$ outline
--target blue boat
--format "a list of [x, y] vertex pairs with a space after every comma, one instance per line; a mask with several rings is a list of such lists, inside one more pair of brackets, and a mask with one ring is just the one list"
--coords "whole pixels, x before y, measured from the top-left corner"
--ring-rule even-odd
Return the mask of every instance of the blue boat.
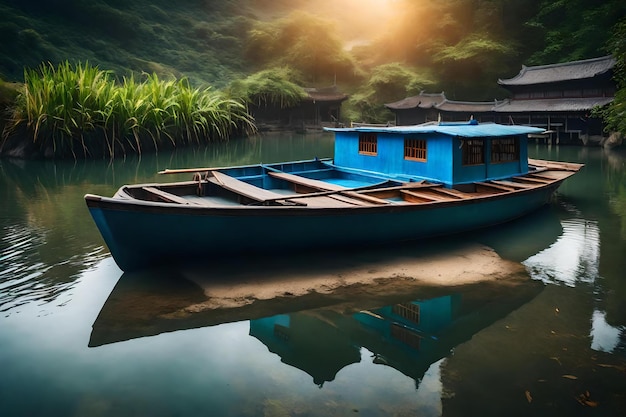
[[166, 170], [161, 173], [191, 173], [194, 177], [190, 181], [122, 186], [112, 198], [87, 194], [85, 200], [93, 218], [118, 266], [125, 271], [166, 263], [178, 263], [193, 259], [244, 254], [343, 248], [419, 239], [451, 234], [492, 226], [518, 218], [548, 203], [560, 184], [584, 165], [527, 159], [528, 134], [541, 134], [542, 129], [532, 127], [470, 123], [441, 123], [413, 126], [331, 128], [335, 135], [335, 160], [314, 160], [218, 168], [201, 168]]

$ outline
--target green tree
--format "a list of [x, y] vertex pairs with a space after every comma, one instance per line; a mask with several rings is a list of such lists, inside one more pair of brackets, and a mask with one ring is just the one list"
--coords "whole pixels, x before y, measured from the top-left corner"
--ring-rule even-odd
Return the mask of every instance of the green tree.
[[443, 47], [435, 56], [435, 60], [442, 83], [446, 85], [448, 96], [456, 99], [489, 100], [501, 94], [495, 81], [507, 68], [506, 63], [507, 57], [514, 55], [513, 49], [510, 45], [492, 38], [487, 34], [472, 34], [454, 45]]
[[622, 136], [626, 136], [626, 18], [623, 18], [615, 27], [611, 38], [608, 44], [608, 46], [616, 60], [616, 65], [614, 71], [617, 90], [613, 101], [605, 108], [596, 110], [596, 114], [602, 116], [606, 124], [605, 129], [610, 132], [620, 132]]
[[336, 29], [331, 21], [325, 20], [308, 13], [297, 11], [286, 17], [270, 23], [265, 22], [250, 30], [246, 50], [246, 58], [261, 68], [278, 65], [291, 67], [301, 72], [307, 82], [315, 84], [331, 83], [337, 78], [344, 80], [351, 80], [355, 73], [355, 64], [350, 54], [344, 51], [342, 43], [336, 33]]
[[428, 69], [415, 69], [397, 62], [381, 65], [373, 69], [368, 80], [349, 99], [343, 112], [344, 118], [348, 121], [354, 121], [372, 123], [385, 123], [393, 118], [392, 113], [384, 107], [384, 103], [396, 101], [411, 95], [414, 95], [427, 88], [435, 85], [432, 74]]
[[600, 52], [608, 42], [611, 28], [626, 15], [626, 3], [622, 0], [544, 0], [536, 17], [528, 23], [542, 32], [543, 44], [538, 46], [537, 51], [528, 59], [528, 64], [538, 65], [571, 61], [590, 58], [599, 56]]
[[237, 80], [231, 83], [228, 89], [230, 96], [237, 99], [256, 106], [261, 107], [269, 105], [277, 105], [281, 108], [291, 107], [297, 105], [307, 94], [300, 85], [301, 81], [300, 75], [292, 69], [287, 67], [275, 67], [255, 73], [242, 80]]

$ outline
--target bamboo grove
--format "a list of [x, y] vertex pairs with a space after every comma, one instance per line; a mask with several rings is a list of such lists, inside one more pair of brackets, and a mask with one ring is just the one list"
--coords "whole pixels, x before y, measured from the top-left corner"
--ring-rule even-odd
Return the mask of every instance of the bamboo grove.
[[146, 74], [140, 82], [132, 76], [123, 78], [122, 82], [116, 82], [111, 74], [87, 63], [72, 65], [67, 62], [55, 66], [49, 64], [24, 71], [24, 86], [11, 112], [3, 132], [0, 148], [7, 146], [14, 147], [21, 142], [28, 141], [29, 152], [47, 157], [114, 157], [131, 153], [141, 154], [146, 149], [155, 150], [228, 139], [234, 133], [248, 133], [256, 129], [244, 103], [209, 88], [201, 89], [191, 87], [187, 79], [171, 80], [160, 80], [156, 74]]

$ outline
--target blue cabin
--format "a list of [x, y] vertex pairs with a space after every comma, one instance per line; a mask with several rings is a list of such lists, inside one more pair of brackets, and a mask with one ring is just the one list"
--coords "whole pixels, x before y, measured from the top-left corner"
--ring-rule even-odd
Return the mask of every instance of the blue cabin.
[[462, 123], [445, 123], [409, 126], [333, 128], [326, 129], [335, 132], [335, 148], [334, 163], [338, 166], [359, 170], [377, 172], [403, 180], [420, 179], [442, 183], [449, 187], [471, 183], [477, 181], [495, 180], [528, 173], [528, 156], [527, 152], [528, 134], [536, 134], [544, 131], [540, 128], [514, 125], [503, 125], [488, 123], [480, 124], [474, 120]]

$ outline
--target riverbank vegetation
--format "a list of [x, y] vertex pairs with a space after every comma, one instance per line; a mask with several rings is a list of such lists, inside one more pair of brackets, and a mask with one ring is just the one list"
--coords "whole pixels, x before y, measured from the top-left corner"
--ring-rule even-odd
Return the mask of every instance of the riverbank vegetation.
[[275, 106], [282, 108], [292, 107], [300, 103], [307, 95], [305, 91], [301, 86], [302, 84], [301, 77], [297, 71], [285, 66], [272, 68], [260, 71], [249, 76], [241, 80], [236, 80], [231, 83], [227, 90], [230, 96], [250, 105], [258, 107]]
[[[276, 104], [291, 107], [303, 99], [304, 87], [327, 87], [334, 84], [351, 98], [342, 105], [343, 122], [386, 122], [391, 117], [383, 105], [421, 92], [444, 92], [449, 99], [483, 101], [505, 98], [507, 93], [495, 81], [516, 75], [522, 65], [539, 65], [591, 58], [612, 53], [611, 29], [626, 18], [626, 3], [620, 0], [589, 2], [582, 0], [421, 0], [317, 0], [232, 0], [222, 1], [192, 0], [182, 5], [164, 0], [123, 2], [116, 0], [61, 0], [56, 2], [4, 0], [0, 4], [0, 12], [5, 18], [0, 24], [0, 79], [28, 83], [34, 80], [23, 79], [24, 68], [31, 79], [43, 62], [48, 69], [66, 61], [75, 66], [90, 62], [106, 72], [107, 85], [115, 83], [132, 90], [145, 81], [165, 94], [186, 95], [189, 91], [227, 103], [235, 124], [250, 125], [251, 118], [241, 119], [233, 100], [248, 105]], [[11, 112], [10, 134], [26, 134], [25, 126], [36, 127], [39, 152], [70, 155], [118, 154], [172, 144], [171, 136], [179, 134], [175, 127], [161, 132], [159, 118], [166, 114], [153, 110], [144, 119], [152, 124], [141, 128], [121, 122], [127, 109], [118, 103], [119, 119], [114, 131], [97, 125], [79, 111], [19, 124], [20, 110]], [[87, 130], [77, 137], [78, 127], [72, 125], [74, 119], [87, 123]], [[198, 136], [193, 129], [179, 143], [194, 143]], [[207, 137], [215, 141], [225, 129], [222, 125]], [[40, 129], [52, 126], [55, 134], [45, 136]], [[85, 145], [101, 142], [103, 152]], [[101, 108], [92, 117], [108, 113], [110, 108]], [[181, 119], [166, 119], [175, 126]], [[59, 122], [69, 115], [69, 124]]]
[[118, 84], [109, 73], [89, 64], [74, 66], [66, 62], [57, 66], [43, 65], [38, 69], [25, 69], [24, 86], [9, 117], [0, 143], [9, 155], [37, 155], [49, 157], [79, 157], [102, 156], [113, 157], [131, 152], [141, 154], [144, 149], [157, 150], [164, 147], [174, 147], [226, 139], [234, 132], [251, 131], [255, 127], [243, 104], [209, 88], [201, 89], [191, 87], [188, 80], [160, 80], [156, 74], [146, 75], [141, 82], [130, 76]]

